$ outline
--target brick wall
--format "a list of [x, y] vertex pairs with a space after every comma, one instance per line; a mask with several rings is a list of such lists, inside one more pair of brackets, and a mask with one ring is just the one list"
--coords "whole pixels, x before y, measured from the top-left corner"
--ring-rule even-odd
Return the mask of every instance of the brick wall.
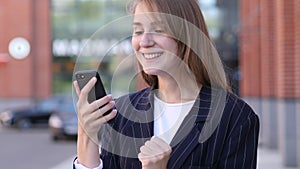
[[276, 95], [276, 84], [277, 82], [276, 77], [274, 73], [276, 70], [276, 66], [275, 61], [276, 63], [275, 50], [275, 36], [274, 36], [276, 29], [275, 25], [276, 21], [274, 13], [276, 10], [274, 9], [275, 5], [268, 0], [261, 0], [260, 3], [261, 8], [260, 9], [261, 14], [260, 21], [260, 26], [261, 34], [260, 38], [261, 50], [260, 54], [261, 64], [261, 77], [260, 75], [261, 84], [260, 84], [262, 89], [261, 92], [261, 96], [266, 97], [272, 97]]
[[240, 67], [242, 75], [242, 80], [240, 85], [241, 89], [240, 90], [242, 95], [253, 96], [259, 95], [261, 86], [260, 84], [261, 68], [260, 63], [261, 65], [260, 54], [261, 49], [260, 40], [260, 21], [259, 23], [260, 15], [260, 9], [259, 0], [253, 0], [249, 1], [245, 0], [241, 4], [240, 10], [242, 14], [240, 17]]
[[[295, 8], [294, 6], [295, 11], [294, 15], [295, 31], [295, 63], [298, 63], [295, 66], [295, 84], [296, 88], [295, 90], [296, 96], [300, 97], [300, 20], [299, 22], [300, 16], [300, 1], [298, 0], [294, 0], [295, 4]], [[299, 158], [300, 160], [300, 157]]]
[[22, 60], [16, 60], [11, 57], [8, 63], [2, 64], [0, 66], [0, 97], [5, 98], [13, 98], [43, 97], [50, 96], [52, 83], [51, 66], [51, 41], [50, 34], [51, 30], [50, 23], [50, 0], [44, 0], [35, 1], [31, 0], [10, 0], [8, 1], [0, 1], [0, 53], [8, 53], [8, 44], [13, 38], [21, 36], [25, 38], [30, 42], [31, 48], [31, 52], [28, 57]]
[[300, 66], [299, 37], [299, 22], [295, 21], [299, 18], [299, 0], [277, 0], [273, 1], [263, 0], [240, 0], [240, 7], [240, 66], [242, 74], [241, 87], [241, 95], [243, 96], [287, 98], [300, 98], [299, 86], [300, 82], [299, 78], [300, 74], [299, 68]]

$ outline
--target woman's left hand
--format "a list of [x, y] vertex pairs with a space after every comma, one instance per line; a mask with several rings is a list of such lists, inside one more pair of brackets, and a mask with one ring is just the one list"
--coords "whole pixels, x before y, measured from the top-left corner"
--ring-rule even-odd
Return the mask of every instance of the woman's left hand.
[[157, 137], [153, 136], [150, 141], [146, 141], [145, 145], [143, 145], [140, 149], [141, 152], [138, 155], [139, 160], [142, 162], [142, 168], [145, 169], [165, 169], [167, 168], [167, 164], [170, 157], [170, 155], [172, 151], [171, 147], [166, 142], [161, 139]]

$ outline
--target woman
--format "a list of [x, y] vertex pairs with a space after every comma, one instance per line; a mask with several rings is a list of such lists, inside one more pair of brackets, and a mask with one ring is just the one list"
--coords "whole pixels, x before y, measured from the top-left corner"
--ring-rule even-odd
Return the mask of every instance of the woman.
[[[92, 79], [81, 91], [75, 81], [74, 85], [79, 98], [77, 105], [79, 118], [78, 139], [77, 145], [78, 151], [78, 157], [74, 163], [74, 168], [142, 168], [146, 169], [151, 168], [159, 169], [174, 168], [256, 168], [256, 164], [259, 123], [258, 117], [247, 104], [231, 93], [227, 84], [224, 71], [220, 60], [211, 47], [208, 34], [200, 8], [197, 0], [133, 0], [130, 4], [130, 12], [134, 13], [132, 43], [141, 71], [142, 76], [150, 87], [117, 99], [113, 101], [110, 95], [89, 104], [87, 100], [87, 94], [95, 83], [97, 79]], [[101, 154], [98, 146], [97, 133], [101, 126], [103, 133], [101, 144]], [[111, 108], [115, 109], [107, 115], [101, 116]], [[196, 30], [201, 30], [200, 35]]]

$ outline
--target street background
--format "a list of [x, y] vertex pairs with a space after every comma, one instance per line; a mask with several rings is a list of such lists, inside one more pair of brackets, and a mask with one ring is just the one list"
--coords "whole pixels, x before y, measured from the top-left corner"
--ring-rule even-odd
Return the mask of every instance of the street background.
[[73, 160], [76, 155], [76, 141], [72, 140], [65, 140], [54, 142], [50, 137], [49, 132], [47, 128], [39, 128], [24, 130], [19, 130], [0, 127], [0, 160], [1, 168], [28, 169], [71, 169]]
[[[0, 146], [1, 144], [0, 158], [1, 168], [28, 169], [72, 169], [72, 163], [76, 155], [76, 141], [72, 140], [63, 140], [55, 142], [50, 138], [48, 128], [38, 128], [23, 130], [19, 130], [7, 128], [0, 126]], [[258, 169], [297, 169], [292, 167], [283, 167], [281, 157], [279, 152], [275, 150], [272, 150], [260, 147], [258, 154]]]
[[[95, 68], [99, 70], [107, 92], [117, 96], [136, 90], [143, 86], [139, 79], [131, 79], [135, 71], [135, 63], [123, 62], [132, 51], [130, 37], [119, 39], [113, 39], [126, 33], [131, 27], [127, 27], [123, 24], [114, 25], [106, 29], [99, 29], [128, 14], [125, 7], [127, 0], [0, 0], [0, 117], [8, 119], [11, 111], [33, 105], [46, 98], [59, 94], [70, 94], [72, 90], [72, 76], [75, 68], [86, 69]], [[300, 40], [300, 0], [199, 0], [208, 27], [209, 33], [223, 63], [234, 93], [244, 99], [260, 117], [260, 136], [259, 140], [258, 169], [295, 169], [300, 167]], [[4, 127], [0, 125], [0, 168], [31, 169], [70, 169], [76, 152], [76, 142], [71, 140], [60, 140], [56, 142], [51, 138], [48, 127], [37, 127], [24, 130], [18, 128]], [[99, 56], [105, 55], [101, 63], [90, 56]], [[81, 60], [78, 67], [78, 60], [79, 56], [87, 57]], [[110, 85], [114, 76], [116, 86]], [[99, 36], [91, 37], [95, 32], [99, 32]], [[28, 121], [23, 122], [24, 126], [28, 125]]]

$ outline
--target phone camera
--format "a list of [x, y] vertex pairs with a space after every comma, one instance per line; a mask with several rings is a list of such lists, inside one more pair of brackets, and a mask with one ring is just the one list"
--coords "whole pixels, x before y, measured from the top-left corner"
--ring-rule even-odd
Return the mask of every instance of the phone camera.
[[80, 74], [80, 78], [83, 79], [86, 77], [82, 74], [81, 76]]

